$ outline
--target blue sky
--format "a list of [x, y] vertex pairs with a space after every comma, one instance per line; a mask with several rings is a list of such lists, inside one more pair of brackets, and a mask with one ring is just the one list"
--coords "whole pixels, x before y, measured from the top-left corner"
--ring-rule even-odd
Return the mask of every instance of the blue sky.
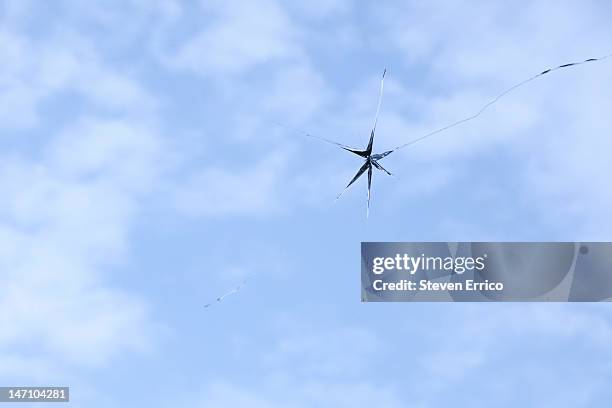
[[[383, 164], [398, 177], [375, 174], [370, 219], [365, 219], [366, 188], [362, 179], [336, 203], [334, 199], [361, 164], [353, 155], [275, 125], [276, 121], [354, 146], [365, 145], [375, 110], [380, 75], [385, 66], [389, 72], [374, 148], [391, 148], [470, 114], [503, 89], [547, 67], [611, 53], [610, 5], [600, 1], [562, 2], [443, 1], [362, 3], [339, 0], [299, 2], [134, 0], [101, 2], [0, 0], [0, 264], [0, 383], [4, 385], [70, 385], [73, 407], [353, 407], [522, 406], [591, 407], [610, 399], [612, 314], [606, 304], [360, 304], [360, 241], [610, 240], [612, 191], [609, 186], [611, 135], [612, 61], [554, 73], [517, 91], [478, 119], [386, 157]], [[249, 276], [247, 287], [208, 309], [202, 307]]]

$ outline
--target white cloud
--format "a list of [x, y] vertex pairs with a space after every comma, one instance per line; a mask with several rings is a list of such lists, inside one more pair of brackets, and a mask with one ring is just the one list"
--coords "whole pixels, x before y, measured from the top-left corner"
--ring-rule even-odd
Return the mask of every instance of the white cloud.
[[132, 216], [142, 195], [151, 190], [161, 149], [154, 132], [126, 122], [89, 119], [53, 139], [39, 160], [20, 158], [5, 160], [0, 168], [0, 193], [4, 198], [0, 206], [2, 217], [0, 221], [0, 264], [5, 272], [4, 284], [0, 290], [0, 322], [5, 329], [0, 336], [0, 353], [19, 354], [20, 344], [35, 347], [35, 355], [51, 364], [104, 364], [117, 352], [128, 350], [147, 350], [151, 344], [150, 336], [156, 329], [143, 299], [108, 285], [106, 275], [108, 268], [119, 266], [128, 248], [127, 234]]
[[[0, 98], [0, 127], [8, 129], [33, 128], [39, 125], [41, 105], [55, 97], [65, 96], [71, 92], [99, 108], [107, 109], [113, 112], [139, 114], [153, 112], [157, 107], [157, 100], [135, 80], [129, 76], [119, 73], [103, 62], [92, 44], [82, 37], [67, 31], [50, 35], [45, 41], [34, 41], [15, 31], [0, 30], [0, 56], [8, 68], [0, 74], [0, 84], [3, 88]], [[73, 97], [72, 104], [77, 105], [82, 101]]]
[[4, 328], [0, 334], [0, 377], [45, 382], [52, 378], [68, 378], [84, 366], [106, 366], [119, 354], [150, 351], [161, 328], [151, 316], [149, 303], [144, 297], [113, 283], [130, 256], [130, 230], [148, 195], [158, 187], [157, 179], [165, 171], [167, 150], [158, 131], [156, 116], [158, 101], [137, 78], [138, 70], [121, 70], [110, 63], [99, 44], [77, 30], [65, 15], [60, 16], [61, 24], [41, 28], [41, 36], [22, 29], [38, 11], [19, 6], [2, 17], [9, 20], [0, 31], [0, 56], [5, 66], [0, 73], [0, 135], [5, 138], [0, 158], [0, 263], [4, 283], [0, 288], [0, 324]]
[[206, 22], [207, 27], [193, 37], [174, 54], [166, 56], [166, 63], [176, 68], [189, 70], [206, 75], [241, 73], [260, 64], [274, 60], [282, 60], [297, 56], [300, 52], [296, 45], [295, 29], [283, 8], [274, 0], [266, 0], [258, 2], [220, 1], [203, 2], [205, 14], [213, 17]]
[[48, 146], [47, 151], [50, 163], [63, 175], [81, 178], [109, 179], [118, 185], [135, 190], [141, 189], [148, 190], [158, 174], [162, 172], [165, 162], [161, 160], [164, 147], [154, 128], [150, 125], [142, 122], [121, 120], [106, 120], [102, 121], [89, 118], [81, 118], [66, 129]]

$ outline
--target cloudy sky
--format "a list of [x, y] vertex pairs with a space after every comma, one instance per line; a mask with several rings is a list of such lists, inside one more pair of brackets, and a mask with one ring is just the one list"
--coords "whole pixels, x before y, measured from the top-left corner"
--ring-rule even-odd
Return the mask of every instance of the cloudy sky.
[[[365, 145], [372, 122], [381, 71], [389, 69], [375, 147], [383, 151], [471, 114], [501, 90], [550, 66], [611, 53], [611, 6], [603, 1], [410, 1], [352, 2], [347, 0], [279, 1], [110, 0], [101, 2], [0, 0], [0, 385], [70, 385], [72, 407], [350, 407], [525, 406], [590, 407], [612, 398], [612, 313], [605, 304], [360, 304], [360, 241], [611, 240], [611, 147], [612, 60], [554, 73], [513, 93], [478, 119], [388, 156], [383, 163], [397, 178], [375, 173], [370, 219], [365, 219], [366, 188], [362, 179], [336, 203], [334, 199], [361, 164], [355, 156], [301, 135], [298, 128], [354, 146]], [[206, 309], [205, 305], [248, 278], [243, 290]]]

